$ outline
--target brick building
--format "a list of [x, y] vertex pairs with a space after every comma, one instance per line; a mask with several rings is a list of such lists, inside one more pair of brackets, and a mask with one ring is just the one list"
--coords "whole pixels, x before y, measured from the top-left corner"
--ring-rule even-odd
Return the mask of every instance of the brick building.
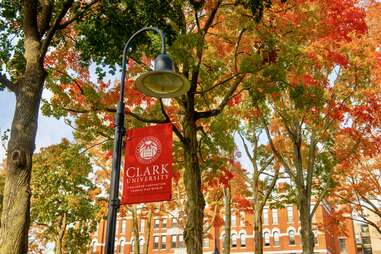
[[[285, 254], [302, 253], [302, 249], [301, 240], [299, 232], [300, 228], [297, 209], [291, 205], [284, 208], [278, 209], [264, 208], [263, 217], [264, 253], [275, 254]], [[330, 209], [328, 205], [324, 204], [317, 209], [313, 222], [320, 227], [319, 231], [315, 226], [315, 253], [344, 254], [356, 254], [356, 245], [352, 220], [345, 221], [346, 235], [339, 235], [337, 225], [332, 224], [329, 217]], [[154, 217], [150, 228], [151, 238], [149, 245], [149, 253], [157, 254], [177, 254], [186, 253], [182, 232], [174, 218]], [[253, 222], [253, 218], [252, 214], [242, 212], [238, 211], [234, 211], [232, 217], [231, 242], [231, 253], [253, 253], [254, 249]], [[133, 244], [140, 244], [142, 252], [144, 240], [146, 220], [140, 220], [139, 224], [140, 237], [138, 241], [131, 237], [132, 222], [130, 217], [118, 218], [115, 247], [115, 253], [133, 253], [131, 250]], [[98, 226], [97, 231], [92, 240], [89, 253], [104, 254], [104, 241], [106, 233], [106, 222], [102, 221]], [[204, 254], [213, 253], [214, 249], [214, 240], [215, 230], [211, 229], [209, 236], [204, 238]], [[224, 234], [223, 226], [216, 230], [220, 253], [222, 253], [222, 249]]]

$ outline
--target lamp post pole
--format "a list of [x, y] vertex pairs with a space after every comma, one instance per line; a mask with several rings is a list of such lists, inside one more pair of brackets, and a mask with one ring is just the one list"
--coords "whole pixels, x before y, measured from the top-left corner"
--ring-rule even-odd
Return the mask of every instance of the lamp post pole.
[[155, 59], [154, 66], [154, 71], [141, 75], [136, 81], [136, 88], [146, 95], [161, 98], [167, 98], [179, 96], [187, 92], [190, 87], [189, 81], [184, 76], [174, 73], [172, 61], [166, 53], [165, 40], [164, 33], [159, 29], [155, 27], [144, 27], [133, 34], [126, 43], [123, 51], [121, 80], [120, 89], [120, 94], [115, 117], [115, 131], [112, 161], [112, 168], [110, 186], [110, 191], [108, 212], [105, 250], [105, 254], [114, 254], [115, 234], [117, 214], [120, 205], [119, 198], [119, 185], [122, 147], [123, 137], [125, 134], [125, 105], [124, 100], [125, 76], [128, 69], [128, 52], [132, 40], [141, 33], [148, 30], [156, 32], [161, 36], [161, 54]]
[[125, 45], [123, 52], [122, 69], [119, 99], [115, 116], [115, 129], [112, 162], [112, 168], [110, 185], [109, 208], [108, 206], [107, 226], [106, 237], [105, 254], [114, 254], [115, 234], [117, 214], [120, 205], [119, 198], [119, 183], [120, 175], [121, 157], [123, 137], [125, 133], [125, 106], [124, 99], [125, 77], [126, 71], [128, 71], [127, 65], [128, 59], [128, 51], [132, 40], [139, 34], [147, 30], [151, 30], [160, 34], [162, 43], [162, 54], [165, 54], [165, 40], [164, 33], [156, 27], [145, 27], [134, 33], [129, 39]]

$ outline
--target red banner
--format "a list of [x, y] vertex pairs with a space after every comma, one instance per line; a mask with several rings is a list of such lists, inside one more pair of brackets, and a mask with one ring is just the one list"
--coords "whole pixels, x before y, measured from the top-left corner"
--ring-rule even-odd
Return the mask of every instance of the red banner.
[[126, 138], [126, 148], [124, 174], [123, 191], [122, 204], [130, 204], [171, 200], [172, 158], [172, 124], [162, 124], [143, 128], [136, 128], [127, 131]]

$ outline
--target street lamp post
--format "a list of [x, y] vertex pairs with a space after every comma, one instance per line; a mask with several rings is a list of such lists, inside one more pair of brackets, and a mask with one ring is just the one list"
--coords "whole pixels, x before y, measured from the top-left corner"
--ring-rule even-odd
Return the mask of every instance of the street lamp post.
[[137, 78], [136, 82], [136, 89], [149, 96], [161, 98], [169, 98], [179, 96], [187, 92], [190, 88], [189, 81], [184, 76], [174, 73], [172, 59], [166, 54], [165, 39], [164, 33], [159, 29], [155, 27], [144, 27], [133, 34], [129, 39], [125, 45], [123, 53], [121, 81], [120, 88], [120, 94], [115, 117], [115, 131], [113, 151], [112, 162], [112, 168], [110, 186], [110, 191], [107, 224], [105, 254], [114, 254], [115, 234], [117, 212], [120, 206], [119, 197], [119, 183], [121, 160], [121, 154], [123, 137], [125, 133], [125, 128], [124, 124], [125, 116], [124, 90], [125, 86], [125, 76], [127, 71], [128, 53], [131, 41], [139, 34], [148, 30], [156, 32], [160, 34], [162, 47], [161, 54], [157, 56], [154, 62], [154, 70], [144, 74]]

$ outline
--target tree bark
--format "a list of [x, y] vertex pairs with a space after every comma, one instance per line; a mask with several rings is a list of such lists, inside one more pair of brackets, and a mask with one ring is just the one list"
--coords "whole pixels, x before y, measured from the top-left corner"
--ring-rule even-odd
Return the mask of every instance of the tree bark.
[[139, 254], [139, 229], [138, 218], [136, 208], [135, 206], [132, 206], [131, 211], [132, 215], [133, 233], [135, 240], [135, 244], [133, 249], [134, 253], [135, 254]]
[[146, 254], [149, 254], [149, 248], [151, 233], [150, 229], [151, 231], [152, 215], [152, 211], [150, 208], [148, 215], [147, 222], [145, 226], [145, 237], [144, 252], [142, 253]]
[[188, 95], [186, 114], [183, 125], [184, 131], [184, 137], [186, 141], [184, 145], [185, 170], [184, 175], [184, 183], [187, 197], [186, 208], [187, 222], [184, 231], [184, 238], [187, 250], [187, 254], [203, 254], [202, 246], [204, 211], [205, 203], [203, 195], [201, 191], [201, 173], [197, 154], [198, 150], [198, 143], [196, 134], [197, 130], [195, 121], [194, 102], [194, 98], [190, 95]]
[[231, 246], [231, 190], [229, 185], [227, 188], [223, 189], [224, 197], [225, 218], [224, 223], [224, 227], [225, 235], [223, 243], [223, 254], [230, 254]]
[[310, 214], [310, 206], [307, 201], [306, 197], [300, 197], [299, 200], [300, 206], [298, 210], [299, 210], [299, 214], [301, 226], [301, 231], [300, 231], [303, 249], [303, 253], [306, 254], [313, 254], [314, 252], [314, 235], [312, 229], [312, 217]]
[[262, 229], [263, 231], [262, 222], [262, 213], [263, 209], [261, 209], [257, 206], [255, 206], [254, 217], [254, 234], [255, 250], [255, 254], [262, 254], [263, 252], [263, 240]]
[[64, 252], [64, 248], [63, 241], [66, 230], [66, 222], [67, 224], [66, 212], [62, 217], [61, 215], [60, 222], [61, 222], [59, 227], [59, 231], [57, 236], [55, 240], [55, 254], [63, 254]]
[[[30, 198], [31, 194], [30, 187], [30, 180], [32, 165], [32, 155], [35, 149], [35, 141], [39, 109], [45, 75], [42, 65], [37, 63], [27, 65], [24, 75], [17, 81], [16, 102], [16, 106], [11, 129], [11, 134], [8, 145], [7, 152], [7, 172], [5, 184], [0, 236], [0, 253], [4, 254], [27, 253], [28, 247], [28, 231], [30, 223]], [[39, 43], [35, 41], [29, 43]]]

